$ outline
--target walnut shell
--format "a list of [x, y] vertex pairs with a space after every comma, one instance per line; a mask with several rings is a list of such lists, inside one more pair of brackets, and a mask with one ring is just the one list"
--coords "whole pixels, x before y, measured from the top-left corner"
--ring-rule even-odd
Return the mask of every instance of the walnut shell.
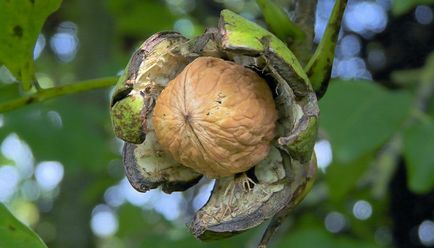
[[199, 57], [192, 62], [170, 82], [157, 99], [153, 114], [153, 126], [159, 142], [164, 149], [170, 152], [175, 159], [182, 164], [212, 178], [227, 176], [246, 171], [258, 163], [266, 157], [269, 151], [271, 142], [274, 137], [277, 117], [277, 113], [271, 91], [266, 82], [253, 71], [235, 63], [212, 57]]

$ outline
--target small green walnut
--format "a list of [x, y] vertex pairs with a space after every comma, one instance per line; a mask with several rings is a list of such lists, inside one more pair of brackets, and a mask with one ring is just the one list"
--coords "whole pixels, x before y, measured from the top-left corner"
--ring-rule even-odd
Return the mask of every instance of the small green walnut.
[[117, 136], [122, 137], [127, 140], [133, 143], [141, 143], [145, 138], [145, 134], [142, 129], [142, 111], [144, 103], [143, 97], [139, 94], [131, 94], [131, 96], [115, 103], [112, 108], [112, 120], [114, 131]]

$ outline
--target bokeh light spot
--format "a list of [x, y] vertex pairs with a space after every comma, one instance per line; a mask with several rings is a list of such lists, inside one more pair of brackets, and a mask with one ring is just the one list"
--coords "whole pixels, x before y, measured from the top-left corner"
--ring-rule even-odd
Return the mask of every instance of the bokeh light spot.
[[434, 222], [430, 220], [425, 220], [419, 225], [418, 230], [418, 235], [419, 239], [423, 245], [428, 246], [433, 246], [434, 244]]
[[25, 199], [29, 201], [35, 201], [38, 199], [41, 194], [39, 185], [33, 180], [27, 180], [22, 184], [21, 188], [21, 192], [24, 198]]
[[358, 2], [348, 6], [344, 19], [346, 25], [350, 30], [363, 35], [369, 32], [377, 33], [382, 32], [385, 28], [387, 24], [387, 15], [383, 7], [377, 3], [369, 1], [371, 2]]
[[164, 193], [160, 191], [155, 191], [159, 193], [159, 196], [157, 201], [152, 203], [153, 207], [155, 211], [163, 215], [167, 220], [172, 221], [180, 217], [181, 213], [180, 205], [183, 199], [182, 194], [183, 193], [177, 192], [172, 193], [169, 195]]
[[345, 228], [346, 224], [346, 222], [345, 217], [341, 214], [337, 212], [331, 212], [326, 216], [325, 221], [325, 226], [327, 230], [333, 233], [337, 233], [341, 231]]
[[415, 12], [415, 18], [419, 24], [427, 25], [430, 24], [433, 20], [433, 13], [432, 9], [428, 6], [424, 5], [420, 5], [416, 7]]
[[168, 220], [173, 220], [179, 218], [181, 214], [181, 206], [184, 200], [182, 193], [178, 192], [171, 193], [170, 195], [164, 193], [159, 190], [149, 190], [146, 194], [136, 191], [130, 184], [125, 177], [119, 184], [111, 187], [106, 191], [104, 197], [106, 202], [111, 206], [116, 207], [122, 205], [125, 201], [140, 208], [148, 210], [152, 209], [164, 216]]
[[372, 75], [370, 73], [366, 68], [366, 65], [363, 59], [359, 57], [351, 57], [353, 58], [338, 60], [336, 62], [336, 76], [345, 79], [372, 79]]
[[28, 178], [32, 176], [33, 172], [33, 155], [31, 150], [29, 146], [14, 133], [11, 133], [6, 137], [1, 145], [1, 151], [5, 157], [15, 162], [15, 165], [19, 172], [22, 178]]
[[357, 55], [360, 53], [361, 47], [360, 39], [355, 35], [350, 34], [345, 36], [341, 39], [340, 46], [339, 46], [341, 53], [343, 57], [352, 57]]
[[198, 193], [194, 198], [193, 201], [193, 207], [194, 211], [196, 211], [200, 209], [201, 207], [205, 205], [205, 204], [208, 200], [210, 196], [215, 183], [215, 180], [213, 180], [201, 186]]
[[352, 210], [353, 214], [357, 219], [361, 220], [365, 220], [371, 217], [373, 211], [370, 203], [364, 200], [358, 200], [354, 205]]
[[118, 207], [122, 205], [125, 201], [125, 199], [122, 194], [121, 190], [119, 186], [115, 185], [116, 186], [112, 186], [107, 189], [104, 194], [104, 199], [107, 204], [112, 207]]
[[113, 235], [117, 232], [118, 228], [118, 221], [117, 217], [113, 211], [106, 205], [100, 204], [102, 205], [98, 205], [94, 208], [92, 212], [91, 223], [90, 222], [92, 232], [97, 236], [104, 238], [104, 237], [108, 237]]
[[173, 14], [183, 15], [187, 14], [195, 9], [196, 5], [196, 3], [195, 1], [187, 0], [166, 0], [166, 4], [167, 4], [171, 12], [175, 13]]
[[5, 202], [9, 200], [10, 198], [15, 192], [17, 190], [17, 186], [20, 180], [20, 176], [18, 171], [16, 167], [8, 165], [0, 167], [0, 202]]
[[141, 207], [145, 204], [149, 202], [153, 197], [155, 193], [155, 191], [150, 191], [146, 192], [146, 194], [138, 192], [132, 187], [127, 179], [128, 178], [125, 178], [120, 182], [119, 187], [120, 190], [118, 192], [131, 204], [135, 206]]
[[326, 168], [329, 166], [332, 161], [332, 148], [330, 143], [326, 140], [320, 140], [315, 144], [314, 148], [317, 159], [317, 163], [319, 168], [324, 172], [325, 172]]
[[393, 239], [391, 231], [388, 227], [380, 227], [375, 231], [375, 235], [374, 233], [376, 243], [377, 243], [382, 246], [386, 246], [387, 247], [392, 243]]
[[63, 123], [61, 115], [56, 111], [49, 111], [48, 110], [47, 115], [48, 118], [55, 128], [60, 129], [63, 127]]
[[45, 47], [46, 43], [46, 40], [44, 35], [43, 34], [39, 34], [37, 41], [34, 48], [33, 55], [34, 60], [38, 59], [42, 52]]
[[74, 59], [77, 52], [78, 48], [79, 41], [77, 37], [77, 26], [75, 23], [68, 21], [62, 22], [59, 26], [57, 30], [58, 32], [53, 35], [50, 40], [50, 46], [59, 59], [63, 62], [69, 62]]
[[65, 62], [69, 62], [73, 60], [75, 58], [76, 50], [78, 45], [78, 41], [77, 37], [72, 34], [68, 33], [57, 33], [51, 38], [50, 43], [50, 45], [52, 49], [61, 61]]
[[63, 178], [64, 173], [64, 169], [63, 165], [59, 162], [55, 161], [45, 161], [38, 164], [35, 171], [35, 176], [36, 180], [41, 187], [43, 189], [48, 191], [53, 189], [56, 188]]
[[386, 56], [383, 50], [378, 48], [374, 48], [376, 49], [371, 49], [369, 50], [367, 60], [369, 65], [373, 68], [378, 70], [379, 69], [383, 69], [386, 64]]
[[315, 43], [319, 43], [324, 33], [329, 18], [334, 4], [334, 1], [330, 0], [325, 0], [321, 1], [318, 1], [315, 16], [315, 21], [314, 32], [315, 30], [314, 41]]
[[181, 33], [182, 34], [187, 37], [192, 37], [194, 34], [194, 26], [190, 19], [178, 19], [174, 24], [174, 30]]
[[1, 65], [0, 68], [0, 83], [9, 84], [13, 83], [17, 81], [16, 79], [7, 67], [3, 65]]

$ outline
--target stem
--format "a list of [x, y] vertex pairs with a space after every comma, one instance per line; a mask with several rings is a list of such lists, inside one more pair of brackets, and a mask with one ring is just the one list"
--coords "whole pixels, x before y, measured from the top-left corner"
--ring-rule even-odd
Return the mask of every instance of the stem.
[[95, 89], [104, 88], [111, 86], [116, 82], [117, 78], [115, 77], [107, 77], [105, 78], [101, 78], [82, 81], [62, 86], [54, 87], [46, 89], [42, 89], [33, 94], [25, 96], [20, 97], [0, 104], [0, 113], [5, 112], [19, 108], [33, 103], [45, 101], [52, 98], [65, 95], [72, 94]]
[[304, 68], [316, 93], [318, 100], [325, 94], [329, 83], [334, 56], [342, 20], [347, 2], [349, 0], [336, 0], [331, 14], [327, 23], [327, 26], [319, 44], [314, 53]]
[[286, 216], [284, 215], [276, 215], [278, 216], [274, 216], [269, 224], [266, 229], [263, 235], [259, 244], [258, 243], [258, 248], [267, 248], [272, 238], [281, 225], [283, 221]]
[[396, 166], [395, 166], [398, 162], [402, 152], [402, 136], [398, 133], [391, 138], [388, 143], [384, 145], [374, 162], [375, 168], [373, 176], [374, 177], [372, 189], [371, 191], [373, 196], [378, 199], [380, 199], [384, 197], [391, 179], [395, 171]]
[[313, 49], [314, 28], [315, 18], [315, 13], [317, 4], [317, 0], [304, 0], [300, 1], [295, 1], [295, 18], [294, 22], [300, 27], [305, 34], [305, 38], [301, 41], [297, 41], [291, 47], [291, 49], [302, 64], [305, 65], [311, 56]]

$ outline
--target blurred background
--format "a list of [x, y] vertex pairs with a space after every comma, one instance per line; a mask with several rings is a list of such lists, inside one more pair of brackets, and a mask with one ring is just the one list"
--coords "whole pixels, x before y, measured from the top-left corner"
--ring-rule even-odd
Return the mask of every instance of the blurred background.
[[[319, 168], [317, 181], [313, 190], [282, 226], [275, 238], [272, 247], [434, 247], [434, 101], [432, 97], [434, 62], [434, 25], [433, 0], [351, 0], [348, 4], [339, 38], [332, 74], [334, 82], [321, 103], [321, 123], [320, 136], [315, 147]], [[19, 219], [34, 229], [50, 247], [100, 247], [109, 248], [144, 247], [254, 247], [265, 229], [264, 225], [230, 239], [206, 243], [195, 240], [185, 226], [192, 214], [206, 202], [214, 183], [203, 179], [199, 185], [185, 192], [168, 195], [156, 189], [144, 194], [136, 192], [125, 179], [120, 154], [122, 143], [112, 133], [109, 115], [110, 88], [67, 96], [0, 114], [0, 202], [4, 202]], [[59, 10], [49, 17], [37, 41], [34, 51], [38, 80], [43, 88], [65, 84], [83, 79], [120, 75], [132, 52], [151, 34], [164, 30], [175, 30], [189, 37], [201, 34], [206, 26], [216, 26], [220, 10], [228, 8], [265, 27], [260, 10], [255, 1], [245, 0], [93, 0], [64, 0]], [[319, 43], [335, 1], [319, 0], [316, 13], [315, 42]], [[18, 97], [19, 91], [6, 67], [0, 68], [0, 80], [2, 101]], [[290, 6], [289, 1], [277, 0], [283, 6]]]

